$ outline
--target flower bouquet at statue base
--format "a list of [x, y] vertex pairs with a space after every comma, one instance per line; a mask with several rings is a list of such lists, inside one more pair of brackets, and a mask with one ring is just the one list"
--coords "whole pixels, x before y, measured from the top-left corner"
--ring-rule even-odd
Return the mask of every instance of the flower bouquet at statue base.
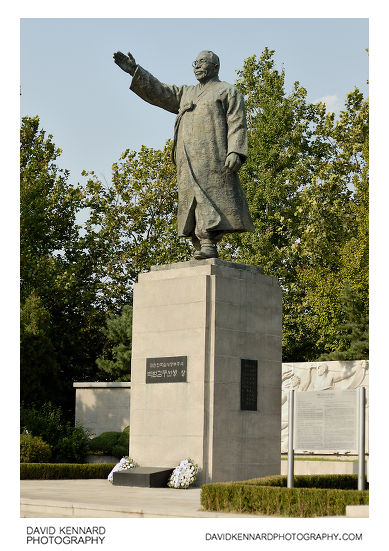
[[168, 481], [168, 486], [172, 488], [186, 489], [195, 482], [196, 478], [199, 468], [192, 460], [188, 458], [183, 460], [174, 470]]
[[133, 468], [138, 466], [138, 465], [134, 460], [127, 456], [125, 456], [118, 462], [110, 472], [107, 478], [110, 482], [113, 482], [113, 473], [118, 471], [122, 471], [129, 470]]

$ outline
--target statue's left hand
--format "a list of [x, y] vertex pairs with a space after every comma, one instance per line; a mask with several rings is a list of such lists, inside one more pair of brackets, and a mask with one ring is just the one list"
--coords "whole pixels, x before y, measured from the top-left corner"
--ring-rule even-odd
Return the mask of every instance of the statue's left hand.
[[238, 172], [240, 168], [242, 163], [240, 158], [238, 154], [233, 152], [227, 156], [225, 163], [225, 166], [234, 172]]

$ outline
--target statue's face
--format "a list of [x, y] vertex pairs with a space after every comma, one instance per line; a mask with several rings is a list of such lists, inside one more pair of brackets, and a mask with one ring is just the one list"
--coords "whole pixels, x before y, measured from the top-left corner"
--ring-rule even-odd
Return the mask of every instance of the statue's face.
[[212, 54], [206, 51], [201, 51], [198, 55], [193, 63], [194, 69], [194, 73], [198, 81], [200, 82], [207, 80], [218, 74], [218, 68], [212, 60]]

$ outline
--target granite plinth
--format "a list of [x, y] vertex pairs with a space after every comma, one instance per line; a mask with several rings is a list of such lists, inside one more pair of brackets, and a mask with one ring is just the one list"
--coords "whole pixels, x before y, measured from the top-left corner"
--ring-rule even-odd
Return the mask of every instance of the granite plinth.
[[[140, 273], [134, 288], [133, 334], [131, 384], [131, 409], [130, 454], [139, 465], [177, 466], [184, 458], [191, 458], [199, 467], [196, 484], [253, 478], [280, 473], [281, 379], [281, 290], [276, 279], [265, 275], [261, 267], [232, 263], [215, 258], [154, 267], [147, 273]], [[248, 378], [244, 368], [247, 363], [255, 368]], [[185, 374], [181, 373], [183, 357], [185, 361]]]
[[169, 479], [174, 469], [173, 468], [143, 467], [137, 467], [127, 471], [118, 471], [113, 473], [113, 485], [137, 487], [166, 487]]

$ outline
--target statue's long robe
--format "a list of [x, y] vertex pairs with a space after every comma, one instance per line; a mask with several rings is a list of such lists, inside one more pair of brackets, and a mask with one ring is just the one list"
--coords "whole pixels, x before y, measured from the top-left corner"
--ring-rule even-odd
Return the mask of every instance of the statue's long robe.
[[254, 229], [245, 196], [237, 174], [224, 166], [227, 155], [233, 152], [238, 154], [244, 163], [248, 153], [246, 117], [243, 95], [233, 86], [220, 80], [216, 77], [204, 85], [188, 86], [167, 85], [159, 81], [143, 68], [138, 65], [129, 88], [144, 100], [177, 115], [174, 134], [173, 160], [177, 167], [178, 197], [178, 235], [188, 236], [201, 233], [205, 231], [226, 232], [237, 232], [250, 231]]

